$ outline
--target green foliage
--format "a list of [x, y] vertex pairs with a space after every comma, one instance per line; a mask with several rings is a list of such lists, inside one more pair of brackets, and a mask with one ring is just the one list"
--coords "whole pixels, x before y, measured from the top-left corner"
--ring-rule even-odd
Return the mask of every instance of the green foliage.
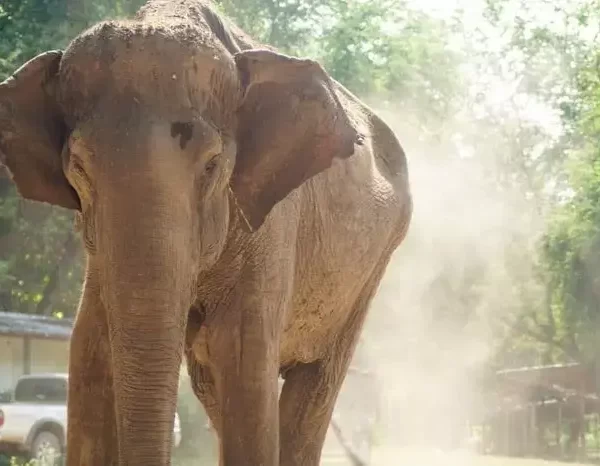
[[234, 20], [237, 25], [257, 40], [262, 41], [289, 53], [293, 53], [302, 49], [302, 44], [306, 44], [314, 33], [314, 29], [320, 18], [322, 2], [315, 0], [247, 0], [243, 1], [231, 0], [221, 0], [216, 2], [224, 13]]
[[[68, 249], [66, 241], [72, 237], [73, 221], [72, 214], [65, 210], [22, 200], [12, 185], [0, 199], [0, 222], [3, 226], [0, 236], [0, 306], [5, 309], [22, 312], [70, 315], [74, 314], [78, 297], [82, 274], [82, 264], [76, 242]], [[54, 293], [51, 305], [44, 309], [39, 308], [46, 292]]]
[[394, 50], [392, 44], [394, 37], [383, 32], [383, 28], [388, 19], [393, 19], [388, 16], [397, 13], [393, 2], [375, 2], [369, 3], [357, 1], [335, 1], [330, 4], [329, 16], [331, 25], [325, 26], [321, 46], [325, 66], [334, 77], [354, 91], [362, 95], [375, 92], [377, 86], [381, 85], [382, 74], [381, 70], [387, 66]]
[[596, 69], [589, 66], [581, 69], [578, 77], [579, 91], [579, 116], [573, 125], [575, 135], [581, 142], [570, 154], [567, 170], [569, 184], [562, 201], [553, 212], [553, 217], [544, 240], [543, 251], [547, 265], [552, 306], [556, 317], [563, 325], [565, 336], [571, 348], [581, 353], [583, 358], [592, 359], [597, 357], [597, 342], [600, 335], [600, 297], [598, 293], [600, 281], [600, 197], [600, 153], [597, 143], [600, 130], [598, 123], [600, 115], [600, 80]]
[[127, 16], [135, 11], [142, 4], [144, 0], [80, 0], [76, 1], [54, 0], [4, 0], [0, 5], [0, 80], [5, 78], [13, 72], [17, 67], [37, 54], [50, 49], [64, 48], [75, 35], [97, 21], [103, 19]]
[[37, 466], [34, 460], [29, 461], [23, 458], [17, 457], [11, 457], [5, 456], [0, 454], [0, 466]]
[[60, 0], [4, 0], [0, 6], [0, 51], [0, 79], [7, 77], [18, 66], [49, 46], [55, 48], [64, 42], [61, 28], [52, 27], [60, 24], [65, 16], [67, 2]]
[[[290, 53], [310, 56], [319, 60], [335, 78], [354, 92], [362, 96], [376, 95], [380, 98], [387, 98], [400, 93], [408, 99], [422, 97], [424, 101], [418, 103], [433, 111], [448, 101], [447, 96], [452, 94], [456, 83], [452, 78], [456, 73], [444, 73], [440, 70], [454, 70], [457, 64], [457, 55], [447, 48], [449, 26], [422, 13], [407, 8], [406, 3], [393, 0], [380, 0], [376, 2], [329, 0], [325, 1], [303, 0], [282, 1], [256, 0], [245, 2], [222, 0], [218, 3], [222, 11], [230, 17], [241, 27], [256, 38]], [[433, 62], [437, 63], [435, 69], [428, 65]]]

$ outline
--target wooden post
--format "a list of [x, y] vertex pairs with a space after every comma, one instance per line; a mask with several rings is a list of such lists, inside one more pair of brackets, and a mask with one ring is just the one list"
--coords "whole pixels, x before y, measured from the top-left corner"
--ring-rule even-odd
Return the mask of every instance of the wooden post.
[[29, 336], [24, 336], [23, 339], [23, 375], [27, 375], [31, 374], [31, 340]]
[[510, 455], [512, 451], [511, 425], [512, 417], [512, 413], [509, 409], [506, 412], [505, 428], [506, 450], [507, 454]]
[[557, 426], [556, 435], [558, 451], [561, 458], [564, 456], [563, 448], [561, 440], [562, 426], [562, 400], [558, 400], [558, 413]]
[[579, 418], [580, 428], [578, 446], [578, 459], [585, 461], [587, 455], [587, 451], [585, 437], [586, 432], [585, 413], [585, 391], [582, 386], [580, 394], [579, 401]]
[[595, 453], [598, 454], [599, 447], [598, 444], [598, 413], [594, 413], [594, 439], [596, 442], [596, 449]]
[[537, 414], [537, 404], [533, 404], [531, 411], [531, 432], [532, 434], [530, 438], [531, 442], [530, 452], [532, 456], [536, 456], [538, 453], [538, 437]]
[[509, 453], [510, 447], [509, 430], [510, 414], [508, 410], [504, 412], [504, 420], [502, 428], [503, 430], [503, 455], [508, 455]]
[[527, 451], [529, 443], [531, 427], [531, 406], [528, 406], [524, 411], [522, 417], [521, 423], [523, 426], [523, 434], [521, 442], [520, 453], [519, 451], [520, 456], [527, 456], [529, 451]]

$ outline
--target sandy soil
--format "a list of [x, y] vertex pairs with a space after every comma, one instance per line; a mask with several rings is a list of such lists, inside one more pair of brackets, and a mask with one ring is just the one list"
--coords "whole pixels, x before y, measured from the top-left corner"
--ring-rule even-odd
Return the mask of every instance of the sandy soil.
[[[467, 452], [452, 453], [450, 454], [439, 451], [410, 450], [386, 448], [381, 448], [374, 451], [371, 466], [467, 466], [556, 466], [568, 464], [570, 466], [584, 466], [580, 464], [552, 462], [548, 461], [482, 456], [475, 455]], [[325, 458], [322, 462], [322, 466], [341, 466], [350, 465], [343, 457], [334, 457]]]

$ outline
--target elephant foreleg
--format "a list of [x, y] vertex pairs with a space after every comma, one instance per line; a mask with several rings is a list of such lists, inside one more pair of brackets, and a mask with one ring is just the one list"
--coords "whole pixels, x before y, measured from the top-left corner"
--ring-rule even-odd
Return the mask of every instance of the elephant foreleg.
[[[234, 286], [226, 292], [206, 318], [206, 350], [219, 401], [220, 425], [215, 426], [220, 436], [220, 466], [279, 466], [279, 413], [278, 400], [279, 348], [283, 317], [289, 304], [294, 270], [292, 257], [286, 257], [280, 252], [284, 250], [273, 243], [270, 249], [253, 246], [237, 276], [230, 278]], [[286, 231], [282, 230], [279, 240], [283, 244], [289, 240], [290, 235], [285, 236]]]
[[111, 365], [111, 355], [108, 337], [108, 329], [105, 311], [101, 303], [96, 289], [86, 286], [73, 331], [70, 346], [68, 395], [67, 454], [66, 466], [112, 466], [118, 464], [118, 451]]
[[352, 358], [369, 305], [374, 295], [384, 270], [378, 267], [372, 274], [348, 314], [349, 318], [345, 328], [333, 342], [327, 358], [306, 364], [299, 364], [287, 370], [280, 400], [280, 466], [319, 466], [322, 449], [331, 420], [336, 400]]
[[[215, 426], [220, 436], [220, 466], [247, 466], [252, 465], [277, 466], [279, 455], [278, 406], [278, 366], [274, 351], [251, 330], [246, 327], [245, 331], [239, 335], [242, 344], [224, 338], [220, 341], [222, 350], [215, 356], [218, 360], [227, 362], [219, 366], [216, 376], [216, 384], [219, 389], [220, 407], [220, 424]], [[241, 352], [235, 351], [236, 346], [244, 348]]]

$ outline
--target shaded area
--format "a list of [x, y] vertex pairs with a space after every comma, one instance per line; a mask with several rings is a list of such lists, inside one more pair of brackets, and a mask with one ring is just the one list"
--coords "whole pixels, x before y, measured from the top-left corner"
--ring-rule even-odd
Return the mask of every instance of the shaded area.
[[499, 371], [483, 375], [480, 380], [480, 390], [479, 409], [473, 411], [470, 416], [471, 431], [479, 436], [478, 450], [483, 454], [585, 461], [599, 459], [600, 446], [597, 442], [600, 416], [600, 399], [598, 395], [598, 373], [596, 364], [570, 363], [566, 364], [530, 367]]

